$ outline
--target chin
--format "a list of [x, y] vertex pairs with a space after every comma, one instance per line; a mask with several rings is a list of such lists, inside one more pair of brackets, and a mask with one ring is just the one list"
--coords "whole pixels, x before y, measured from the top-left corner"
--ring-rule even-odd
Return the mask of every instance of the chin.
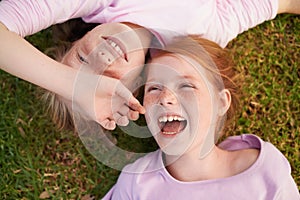
[[161, 147], [161, 149], [165, 155], [166, 154], [168, 156], [175, 156], [179, 157], [186, 153], [187, 150], [186, 149], [182, 149], [182, 146], [181, 148], [177, 145], [170, 146], [169, 144], [169, 146]]

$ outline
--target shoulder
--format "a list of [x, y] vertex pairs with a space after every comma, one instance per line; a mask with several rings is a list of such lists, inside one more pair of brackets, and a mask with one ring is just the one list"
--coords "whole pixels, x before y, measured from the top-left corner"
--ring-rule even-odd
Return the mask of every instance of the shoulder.
[[155, 151], [150, 153], [148, 153], [142, 157], [141, 157], [134, 162], [125, 166], [122, 170], [122, 173], [130, 173], [135, 174], [149, 172], [154, 171], [162, 166], [162, 154], [160, 150]]
[[272, 169], [273, 173], [275, 169], [276, 171], [276, 175], [280, 180], [283, 176], [291, 173], [291, 167], [289, 162], [282, 152], [272, 144], [269, 142], [263, 142], [262, 148], [263, 150], [261, 157], [261, 161], [265, 164], [263, 165], [266, 166], [266, 170], [271, 169]]
[[134, 181], [134, 180], [143, 175], [147, 173], [149, 173], [154, 172], [160, 169], [162, 165], [161, 162], [162, 159], [161, 156], [162, 155], [160, 150], [157, 150], [157, 151], [149, 153], [133, 162], [133, 163], [127, 165], [123, 168], [118, 180], [118, 184], [123, 182], [128, 184], [136, 181]]
[[252, 134], [241, 134], [243, 135], [231, 136], [227, 138], [218, 145], [221, 148], [225, 150], [232, 151], [237, 150], [254, 148], [257, 149], [261, 149], [263, 142], [259, 137]]
[[290, 164], [286, 158], [274, 145], [269, 142], [264, 141], [256, 135], [250, 134], [244, 134], [242, 135], [229, 137], [218, 145], [221, 148], [230, 151], [238, 151], [242, 152], [242, 154], [246, 155], [247, 159], [249, 158], [248, 162], [253, 163], [252, 168], [256, 168], [265, 173], [269, 173], [270, 168], [273, 172], [274, 167], [278, 169], [278, 173], [290, 174], [291, 170]]
[[294, 197], [299, 196], [297, 186], [291, 175], [291, 167], [287, 159], [274, 145], [269, 142], [264, 141], [257, 136], [250, 134], [234, 136], [228, 138], [219, 145], [222, 148], [230, 151], [234, 151], [241, 152], [237, 157], [238, 160], [237, 165], [238, 169], [242, 168], [244, 167], [245, 171], [241, 173], [239, 177], [244, 177], [244, 180], [247, 180], [250, 187], [251, 183], [262, 188], [266, 191], [268, 191], [268, 195], [276, 195], [282, 199], [296, 199], [294, 198], [285, 198], [288, 197]]
[[136, 190], [138, 186], [137, 185], [142, 176], [143, 176], [148, 173], [146, 172], [151, 172], [155, 171], [159, 169], [158, 166], [161, 164], [157, 163], [161, 158], [161, 152], [162, 151], [158, 150], [157, 151], [149, 153], [142, 157], [136, 160], [134, 163], [126, 165], [123, 169], [117, 181], [117, 182], [111, 191], [109, 195], [113, 197], [112, 199], [132, 199], [132, 195], [136, 195], [135, 194], [134, 190]]

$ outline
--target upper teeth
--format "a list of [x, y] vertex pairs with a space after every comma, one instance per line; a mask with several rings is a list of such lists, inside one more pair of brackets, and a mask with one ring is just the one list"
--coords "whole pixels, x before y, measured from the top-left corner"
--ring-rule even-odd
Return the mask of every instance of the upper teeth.
[[168, 121], [171, 122], [174, 120], [180, 121], [184, 121], [185, 119], [179, 116], [163, 116], [158, 118], [159, 122], [163, 122], [163, 123]]
[[107, 39], [107, 43], [108, 42], [122, 57], [124, 54], [122, 50], [119, 46], [119, 45], [112, 41], [113, 40]]

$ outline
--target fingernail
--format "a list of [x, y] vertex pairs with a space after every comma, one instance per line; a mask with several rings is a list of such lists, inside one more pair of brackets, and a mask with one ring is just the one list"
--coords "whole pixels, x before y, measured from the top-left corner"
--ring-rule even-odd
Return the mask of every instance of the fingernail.
[[143, 106], [142, 109], [140, 113], [143, 114], [145, 114], [146, 110]]

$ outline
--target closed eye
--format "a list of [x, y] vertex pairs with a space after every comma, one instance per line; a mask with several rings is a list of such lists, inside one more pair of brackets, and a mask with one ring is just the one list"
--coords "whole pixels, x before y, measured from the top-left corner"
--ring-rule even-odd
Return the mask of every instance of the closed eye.
[[152, 85], [147, 87], [146, 85], [146, 92], [157, 91], [157, 90], [161, 90], [162, 87], [158, 85]]
[[85, 64], [89, 64], [90, 63], [86, 60], [88, 59], [86, 59], [78, 53], [77, 52], [77, 57], [79, 60], [81, 62]]
[[159, 90], [159, 87], [149, 87], [147, 91], [149, 91], [147, 92], [151, 91]]
[[192, 88], [190, 89], [196, 88], [195, 85], [188, 83], [184, 83], [180, 85], [180, 88]]

